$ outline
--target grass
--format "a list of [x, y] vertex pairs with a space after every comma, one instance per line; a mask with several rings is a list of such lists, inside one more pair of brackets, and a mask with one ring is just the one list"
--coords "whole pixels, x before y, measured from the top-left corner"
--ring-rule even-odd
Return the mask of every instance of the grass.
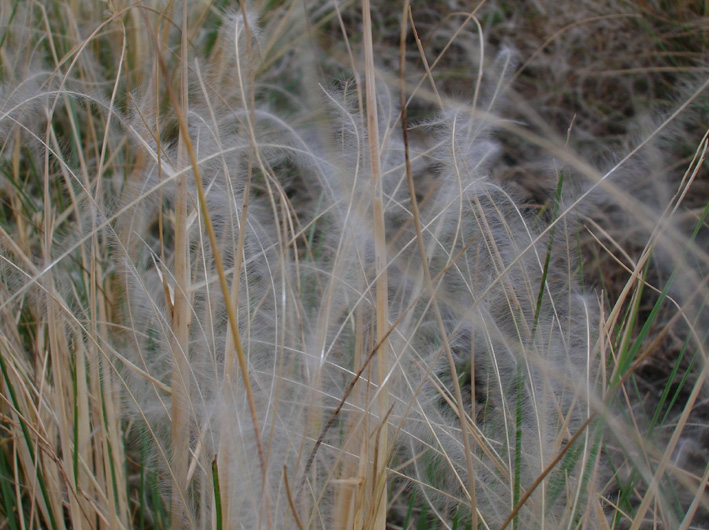
[[709, 524], [707, 340], [707, 44], [709, 12], [699, 3], [606, 2], [487, 2], [463, 7], [454, 2], [158, 2], [0, 1], [0, 529], [129, 528], [585, 529], [704, 528]]

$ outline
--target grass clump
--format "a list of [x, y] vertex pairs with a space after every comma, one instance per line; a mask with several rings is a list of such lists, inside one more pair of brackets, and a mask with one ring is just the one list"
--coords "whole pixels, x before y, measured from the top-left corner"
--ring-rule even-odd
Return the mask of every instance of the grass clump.
[[0, 2], [0, 311], [0, 524], [8, 528], [700, 528], [707, 524], [707, 330], [706, 13], [691, 2], [669, 7], [627, 2], [618, 5], [484, 2], [463, 12], [455, 2], [401, 3], [145, 1], [100, 3], [9, 1]]

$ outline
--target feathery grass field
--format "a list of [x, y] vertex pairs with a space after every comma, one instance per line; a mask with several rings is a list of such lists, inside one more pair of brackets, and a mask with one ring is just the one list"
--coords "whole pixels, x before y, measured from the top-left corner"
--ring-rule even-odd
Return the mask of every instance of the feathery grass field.
[[707, 373], [709, 338], [709, 176], [705, 159], [709, 138], [709, 6], [699, 2], [613, 1], [435, 2], [162, 0], [83, 2], [79, 0], [0, 0], [0, 529], [278, 529], [709, 529], [709, 387]]

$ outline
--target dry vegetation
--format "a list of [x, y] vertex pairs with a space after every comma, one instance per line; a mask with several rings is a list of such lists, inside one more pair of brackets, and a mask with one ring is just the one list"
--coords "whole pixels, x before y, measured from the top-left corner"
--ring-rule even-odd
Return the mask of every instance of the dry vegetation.
[[78, 0], [0, 0], [0, 530], [117, 528], [482, 529], [523, 528], [674, 529], [709, 528], [709, 388], [708, 379], [709, 177], [705, 160], [709, 131], [709, 7], [698, 2], [588, 1], [387, 2], [171, 0], [85, 2]]

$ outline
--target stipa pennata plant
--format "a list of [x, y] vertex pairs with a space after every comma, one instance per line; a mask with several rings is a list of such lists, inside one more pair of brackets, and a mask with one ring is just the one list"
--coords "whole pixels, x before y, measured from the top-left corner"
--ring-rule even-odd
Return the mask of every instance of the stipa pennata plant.
[[[382, 528], [386, 527], [555, 528], [640, 527], [650, 515], [667, 527], [688, 526], [703, 509], [705, 476], [695, 465], [701, 418], [695, 406], [704, 396], [703, 315], [704, 211], [680, 209], [702, 168], [704, 141], [668, 203], [637, 200], [623, 186], [642, 181], [651, 145], [701, 94], [701, 86], [605, 170], [599, 171], [573, 147], [571, 128], [558, 138], [509, 86], [528, 65], [505, 49], [494, 55], [484, 37], [500, 21], [486, 13], [450, 16], [424, 34], [441, 5], [428, 7], [423, 21], [406, 5], [390, 14], [381, 6], [279, 3], [245, 6], [178, 3], [111, 4], [102, 8], [60, 3], [7, 5], [3, 42], [5, 99], [2, 122], [4, 171], [2, 385], [4, 442], [0, 470], [10, 480], [3, 490], [3, 513], [11, 527]], [[662, 339], [682, 336], [682, 357], [693, 359], [681, 380], [679, 363], [646, 421], [638, 410], [645, 404], [636, 376]], [[500, 176], [516, 143], [548, 163], [544, 185], [526, 188]], [[595, 288], [590, 263], [604, 263], [601, 253], [615, 258], [630, 276], [619, 291]], [[462, 58], [475, 66], [464, 102], [448, 97], [449, 79], [436, 71]], [[636, 224], [639, 256], [625, 250], [603, 216]], [[690, 275], [696, 288], [686, 293], [677, 275]], [[337, 43], [318, 40], [336, 33]]]

